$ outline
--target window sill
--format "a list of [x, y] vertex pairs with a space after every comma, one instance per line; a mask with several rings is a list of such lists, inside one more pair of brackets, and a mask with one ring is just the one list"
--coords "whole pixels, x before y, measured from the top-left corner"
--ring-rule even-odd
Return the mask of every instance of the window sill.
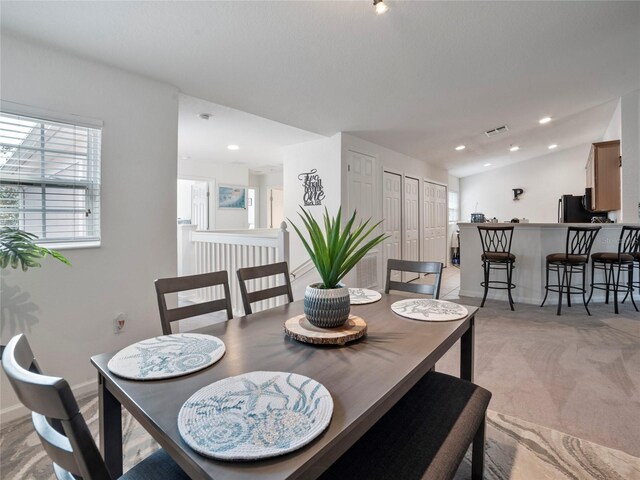
[[98, 248], [102, 245], [100, 241], [93, 241], [89, 242], [80, 242], [46, 243], [38, 243], [39, 246], [47, 248], [53, 250], [73, 250], [94, 248]]

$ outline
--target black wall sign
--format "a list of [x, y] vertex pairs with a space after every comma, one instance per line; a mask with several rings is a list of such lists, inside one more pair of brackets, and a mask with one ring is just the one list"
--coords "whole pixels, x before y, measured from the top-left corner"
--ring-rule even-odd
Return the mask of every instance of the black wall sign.
[[302, 181], [304, 189], [303, 201], [305, 206], [309, 206], [320, 205], [325, 196], [322, 185], [322, 181], [317, 173], [317, 169], [313, 169], [309, 172], [298, 174], [298, 179]]

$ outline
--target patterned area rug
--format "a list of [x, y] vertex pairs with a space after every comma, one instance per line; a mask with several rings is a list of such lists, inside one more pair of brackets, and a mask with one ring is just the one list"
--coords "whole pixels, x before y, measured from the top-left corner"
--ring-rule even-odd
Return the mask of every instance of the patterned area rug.
[[[496, 412], [488, 411], [487, 450], [485, 477], [489, 480], [569, 479], [574, 480], [640, 480], [640, 459], [617, 450], [612, 449]], [[30, 417], [5, 424], [0, 431], [0, 478], [34, 480], [54, 479], [51, 463], [43, 449], [32, 427]], [[123, 417], [124, 457], [125, 471], [159, 447], [125, 410]], [[96, 439], [98, 427], [97, 397], [93, 395], [79, 401], [84, 416]], [[455, 478], [459, 480], [470, 478], [470, 456], [468, 453]]]

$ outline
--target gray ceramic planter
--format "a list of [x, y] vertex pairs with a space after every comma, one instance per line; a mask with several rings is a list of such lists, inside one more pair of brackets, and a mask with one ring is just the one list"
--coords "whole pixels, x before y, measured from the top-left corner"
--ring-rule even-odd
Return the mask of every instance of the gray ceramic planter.
[[334, 328], [344, 325], [349, 316], [350, 308], [350, 300], [348, 288], [342, 285], [340, 287], [331, 289], [319, 288], [322, 284], [317, 283], [307, 286], [305, 291], [304, 302], [304, 313], [310, 323], [316, 327], [325, 328]]

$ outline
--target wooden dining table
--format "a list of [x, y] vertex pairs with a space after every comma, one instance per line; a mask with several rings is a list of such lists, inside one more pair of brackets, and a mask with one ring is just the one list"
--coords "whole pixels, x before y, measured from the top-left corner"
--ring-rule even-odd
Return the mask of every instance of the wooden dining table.
[[[299, 301], [199, 329], [193, 332], [213, 335], [223, 340], [227, 351], [220, 361], [203, 370], [184, 376], [166, 380], [136, 381], [120, 378], [109, 371], [107, 364], [116, 352], [97, 355], [90, 359], [98, 371], [99, 389], [100, 447], [108, 468], [114, 479], [122, 474], [122, 406], [130, 413], [192, 479], [227, 479], [231, 480], [316, 478], [344, 453], [429, 371], [457, 341], [461, 340], [460, 377], [473, 382], [474, 346], [474, 318], [477, 307], [467, 307], [469, 314], [461, 320], [441, 322], [427, 322], [404, 318], [392, 312], [390, 305], [406, 296], [383, 294], [380, 301], [370, 304], [352, 306], [351, 313], [364, 319], [368, 326], [367, 336], [343, 346], [324, 346], [301, 343], [286, 336], [282, 327], [286, 320], [303, 312], [303, 302]], [[334, 404], [333, 416], [327, 429], [317, 438], [303, 448], [282, 456], [256, 461], [233, 462], [210, 459], [192, 450], [180, 437], [177, 421], [179, 410], [192, 394], [203, 387], [219, 380], [252, 371], [269, 371], [292, 372], [310, 377], [323, 384], [331, 394]]]

